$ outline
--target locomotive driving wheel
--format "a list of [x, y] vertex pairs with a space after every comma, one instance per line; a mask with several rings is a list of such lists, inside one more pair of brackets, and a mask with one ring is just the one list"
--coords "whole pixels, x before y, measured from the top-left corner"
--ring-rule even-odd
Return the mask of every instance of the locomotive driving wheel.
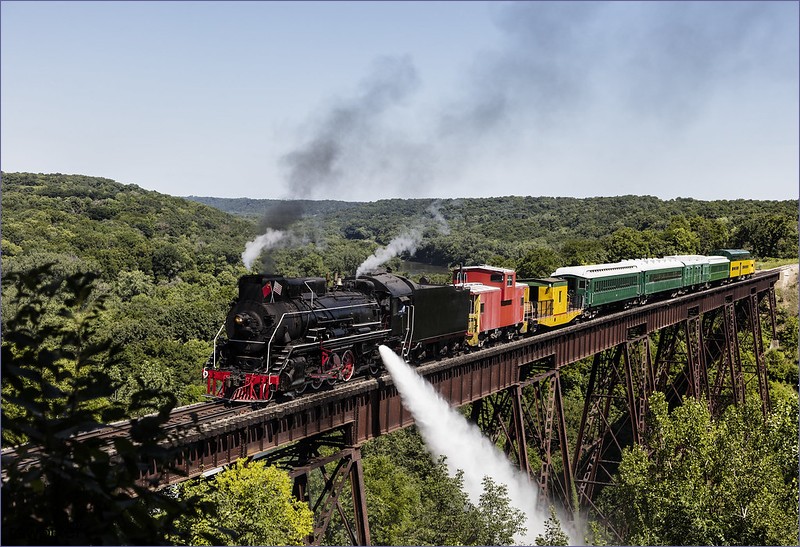
[[350, 380], [353, 376], [355, 369], [355, 358], [354, 353], [350, 350], [346, 350], [343, 354], [341, 358], [341, 363], [339, 372], [339, 376], [342, 380], [346, 382]]

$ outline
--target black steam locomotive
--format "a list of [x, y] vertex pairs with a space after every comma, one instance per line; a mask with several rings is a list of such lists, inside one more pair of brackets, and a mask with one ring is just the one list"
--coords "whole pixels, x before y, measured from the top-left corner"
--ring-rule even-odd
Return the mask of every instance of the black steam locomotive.
[[[271, 275], [246, 275], [239, 280], [239, 294], [214, 342], [214, 354], [202, 372], [207, 384], [207, 394], [215, 398], [237, 401], [268, 401], [278, 393], [294, 395], [304, 392], [308, 387], [318, 389], [326, 382], [348, 381], [355, 375], [367, 370], [376, 373], [381, 368], [378, 346], [384, 344], [413, 361], [458, 350], [465, 342], [471, 294], [461, 286], [419, 284], [388, 272], [348, 280], [329, 291], [324, 278], [289, 278]], [[221, 337], [223, 327], [227, 336]]]

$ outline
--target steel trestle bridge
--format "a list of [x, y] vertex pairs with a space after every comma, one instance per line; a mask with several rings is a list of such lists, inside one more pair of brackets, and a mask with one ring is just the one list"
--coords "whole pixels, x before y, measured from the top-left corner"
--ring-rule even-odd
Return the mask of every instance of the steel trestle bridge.
[[[596, 493], [610, 484], [625, 446], [642, 440], [649, 396], [662, 391], [673, 405], [685, 396], [705, 399], [712, 413], [719, 413], [726, 405], [743, 403], [748, 390], [759, 395], [763, 414], [770, 413], [770, 401], [764, 354], [764, 326], [775, 340], [775, 287], [780, 271], [757, 272], [751, 279], [634, 308], [528, 338], [423, 365], [416, 369], [453, 407], [472, 403], [471, 418], [538, 486], [541, 499], [557, 500], [571, 510], [591, 506]], [[170, 469], [159, 469], [151, 462], [141, 478], [169, 484], [208, 473], [246, 456], [264, 457], [288, 468], [294, 481], [294, 495], [309, 502], [315, 513], [314, 536], [308, 540], [317, 545], [323, 538], [334, 511], [338, 511], [352, 544], [369, 545], [370, 539], [360, 447], [368, 440], [413, 425], [413, 418], [405, 409], [389, 374], [376, 378], [358, 379], [287, 402], [271, 403], [264, 408], [228, 407], [207, 403], [175, 410], [170, 443], [178, 455]], [[588, 384], [581, 387], [584, 403], [579, 425], [567, 424], [562, 397], [571, 380], [561, 372], [579, 362], [590, 371]], [[322, 476], [322, 491], [311, 496], [308, 478], [318, 471]], [[339, 497], [349, 482], [354, 511], [345, 511]], [[542, 463], [536, 470], [530, 465], [528, 448], [537, 451]], [[125, 424], [116, 424], [105, 432], [110, 436], [125, 435]], [[755, 363], [741, 359], [742, 346], [753, 352]]]

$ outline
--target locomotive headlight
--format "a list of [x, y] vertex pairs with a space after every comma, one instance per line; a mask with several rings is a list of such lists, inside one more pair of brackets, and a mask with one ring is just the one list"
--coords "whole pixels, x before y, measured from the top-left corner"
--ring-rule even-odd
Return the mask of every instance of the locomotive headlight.
[[237, 326], [241, 326], [245, 324], [246, 320], [242, 315], [238, 314], [234, 317], [234, 321]]

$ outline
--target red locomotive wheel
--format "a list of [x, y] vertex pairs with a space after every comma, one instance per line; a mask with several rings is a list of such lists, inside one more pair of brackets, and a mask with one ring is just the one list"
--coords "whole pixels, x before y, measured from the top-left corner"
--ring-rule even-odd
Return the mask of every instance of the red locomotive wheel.
[[353, 352], [350, 350], [346, 350], [342, 356], [340, 374], [340, 378], [345, 382], [350, 380], [353, 376], [355, 368], [355, 358]]

